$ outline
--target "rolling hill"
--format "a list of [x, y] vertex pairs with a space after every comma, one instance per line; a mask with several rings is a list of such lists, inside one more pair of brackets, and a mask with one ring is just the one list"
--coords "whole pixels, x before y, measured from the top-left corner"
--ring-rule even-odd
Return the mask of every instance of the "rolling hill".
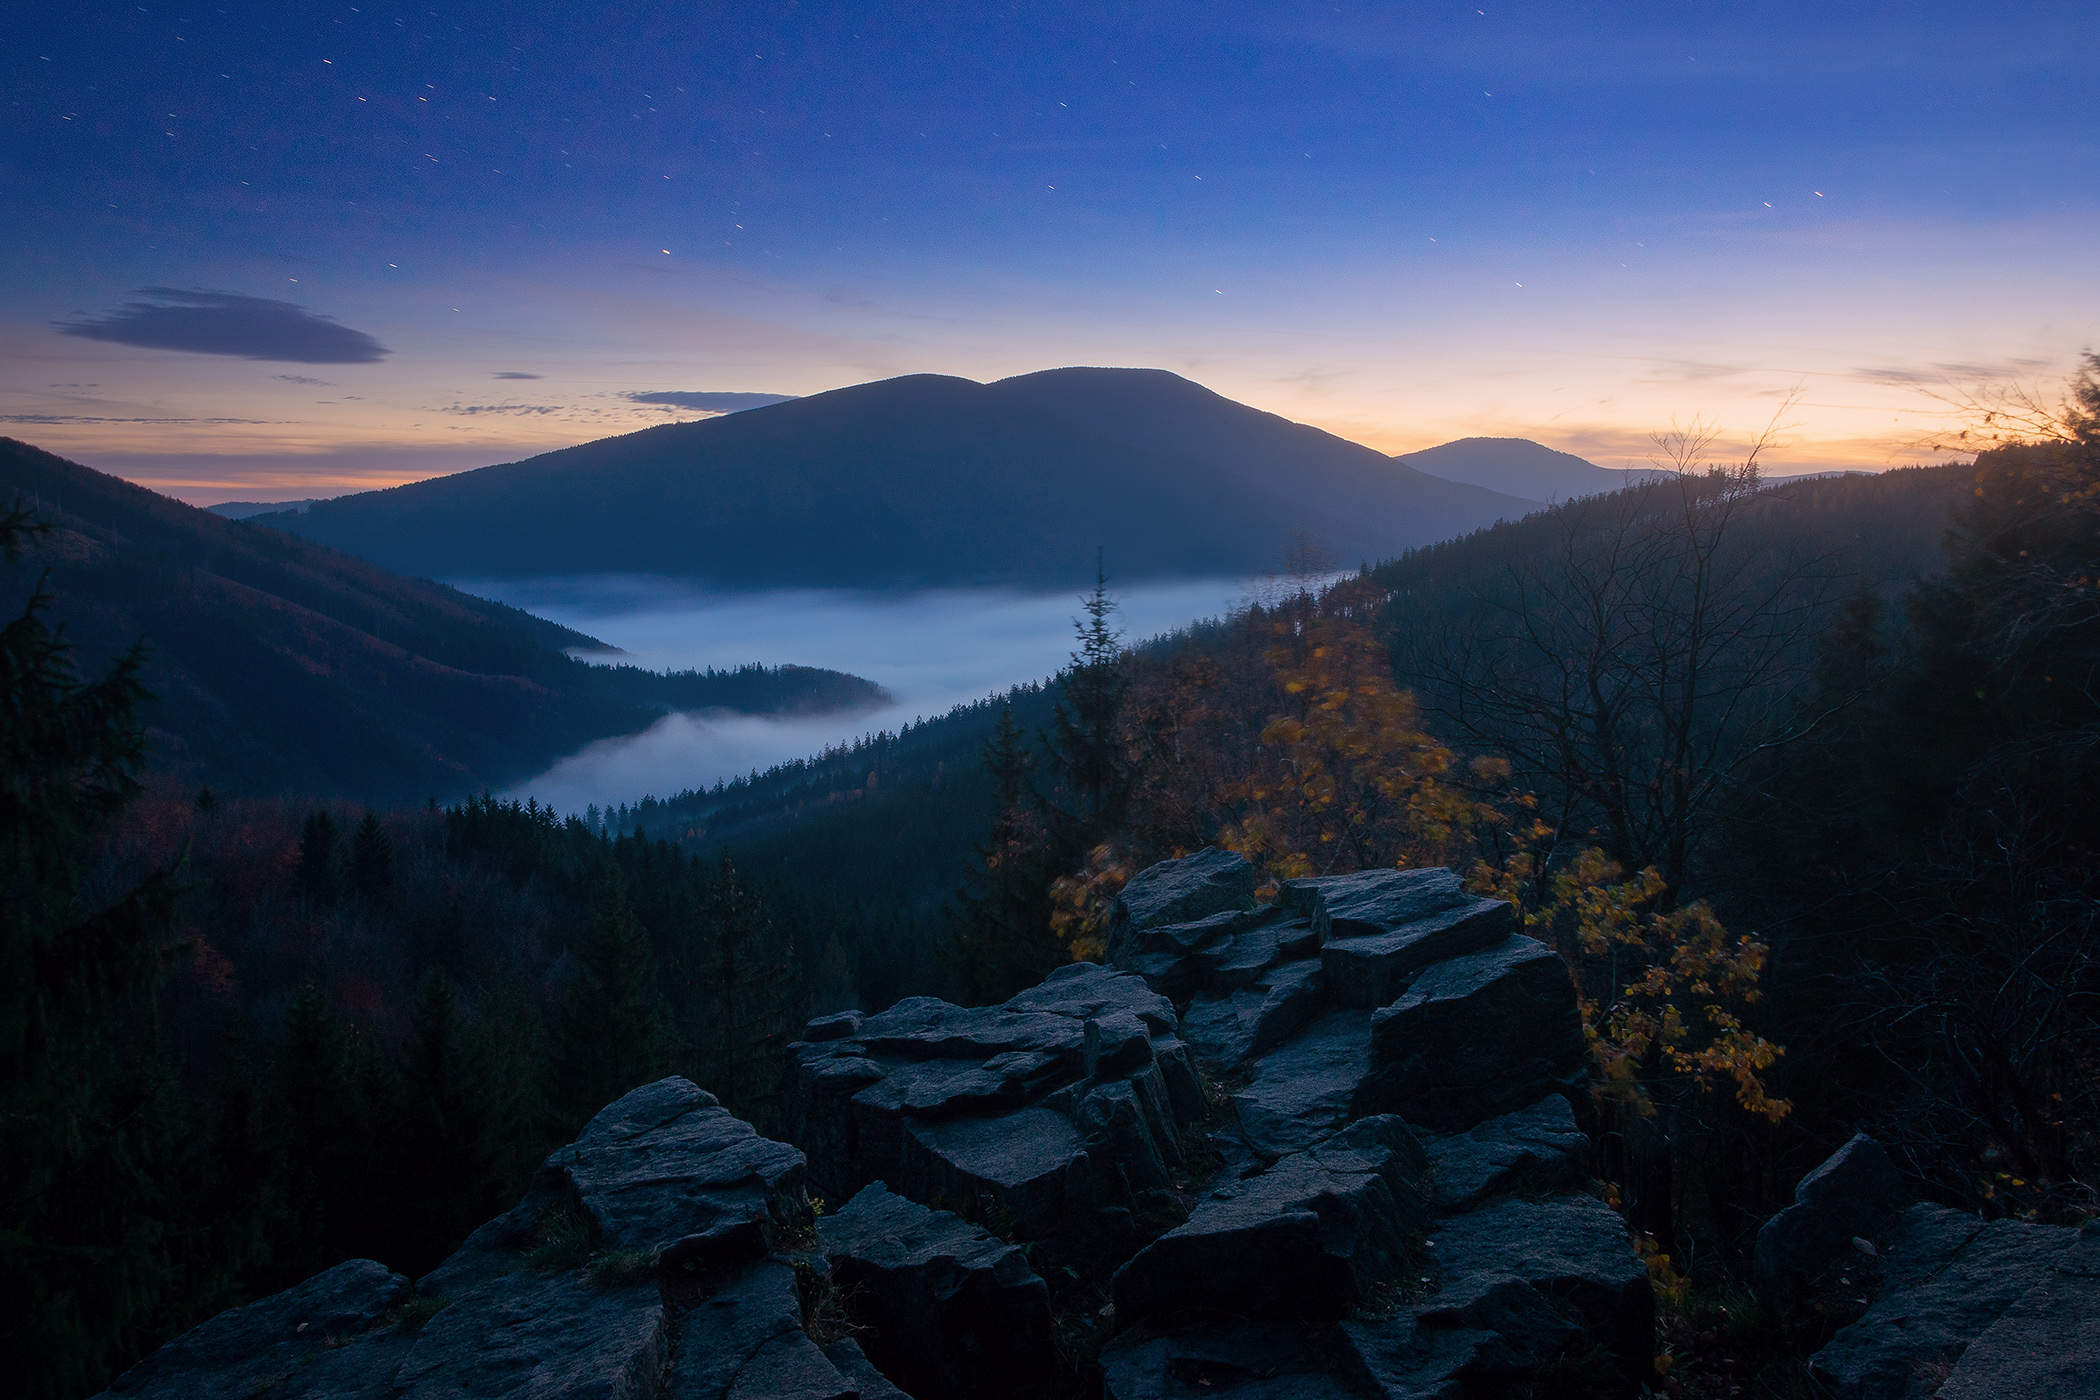
[[1630, 472], [1599, 467], [1574, 454], [1557, 451], [1525, 438], [1464, 438], [1417, 452], [1396, 455], [1394, 459], [1429, 475], [1542, 502], [1564, 501], [1582, 496], [1618, 490], [1661, 472]]
[[521, 779], [595, 739], [640, 731], [670, 709], [720, 708], [756, 713], [854, 708], [887, 699], [882, 689], [856, 677], [801, 666], [666, 674], [575, 659], [571, 650], [617, 658], [602, 642], [529, 614], [421, 579], [403, 578], [324, 546], [198, 509], [9, 439], [0, 439], [0, 500], [20, 500], [56, 528], [19, 562], [0, 565], [0, 604], [18, 614], [42, 578], [82, 674], [98, 674], [137, 640], [146, 644], [145, 683], [156, 697], [145, 710], [157, 770], [228, 792], [326, 794], [378, 801], [460, 796]]
[[1231, 401], [1165, 370], [1068, 368], [987, 383], [925, 374], [871, 383], [698, 422], [668, 425], [512, 463], [314, 504], [304, 512], [257, 519], [408, 574], [485, 579], [615, 572], [679, 576], [731, 591], [802, 586], [890, 589], [959, 585], [1065, 587], [1090, 579], [1098, 545], [1116, 577], [1241, 575], [1275, 568], [1302, 530], [1347, 564], [1376, 559], [1524, 513], [1536, 503], [1428, 475], [1363, 446]]

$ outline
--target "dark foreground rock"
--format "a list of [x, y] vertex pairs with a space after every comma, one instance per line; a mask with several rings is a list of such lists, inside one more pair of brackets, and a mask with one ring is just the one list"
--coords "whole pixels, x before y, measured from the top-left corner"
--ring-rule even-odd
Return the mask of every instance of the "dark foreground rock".
[[1939, 1394], [1939, 1400], [1993, 1400], [1997, 1397], [2018, 1396], [2042, 1400], [2092, 1400], [2100, 1395], [2100, 1224], [2088, 1222], [2075, 1243], [2055, 1255], [2044, 1278], [1997, 1318], [1964, 1352]]
[[935, 1211], [893, 1194], [879, 1183], [863, 1189], [840, 1213], [820, 1220], [819, 1233], [834, 1285], [854, 1300], [854, 1311], [872, 1329], [861, 1341], [872, 1361], [922, 1400], [959, 1400], [1016, 1389], [1016, 1378], [1044, 1378], [1056, 1372], [1049, 1291], [1018, 1249], [946, 1211]]
[[[1846, 1327], [1811, 1358], [1810, 1371], [1837, 1400], [1901, 1400], [1927, 1395], [1965, 1359], [1965, 1353], [2017, 1305], [2060, 1277], [2054, 1271], [2078, 1235], [2072, 1229], [2005, 1220], [1987, 1222], [1942, 1206], [1920, 1203], [1909, 1208], [1898, 1221], [1885, 1254], [1883, 1292], [1860, 1320]], [[2009, 1396], [2048, 1393], [2012, 1390], [1982, 1392]], [[2007, 1339], [2019, 1335], [2017, 1323]]]
[[1884, 1149], [1868, 1135], [1858, 1134], [1802, 1180], [1796, 1187], [1794, 1204], [1776, 1214], [1758, 1231], [1753, 1259], [1756, 1284], [1768, 1295], [1781, 1299], [1804, 1280], [1851, 1253], [1854, 1239], [1875, 1237], [1904, 1203], [1905, 1192], [1900, 1175]]
[[899, 1395], [857, 1349], [834, 1341], [829, 1352], [810, 1336], [792, 1248], [811, 1223], [802, 1153], [760, 1136], [693, 1084], [675, 1077], [635, 1090], [596, 1116], [574, 1143], [548, 1157], [519, 1206], [481, 1229], [415, 1288], [372, 1261], [350, 1261], [272, 1298], [222, 1314], [161, 1348], [113, 1385], [111, 1394], [153, 1400], [644, 1400], [849, 1400]]
[[179, 1338], [118, 1383], [124, 1395], [281, 1400], [515, 1397], [519, 1400], [947, 1400], [1100, 1394], [1120, 1400], [1209, 1395], [1459, 1400], [1549, 1384], [1546, 1372], [1603, 1349], [1620, 1359], [1630, 1396], [1652, 1350], [1648, 1278], [1617, 1215], [1579, 1192], [1589, 1145], [1569, 1107], [1583, 1072], [1573, 987], [1554, 952], [1514, 933], [1508, 906], [1470, 896], [1450, 870], [1376, 871], [1287, 882], [1273, 903], [1257, 902], [1252, 870], [1235, 854], [1210, 850], [1142, 872], [1121, 892], [1107, 966], [1072, 964], [997, 1007], [966, 1008], [925, 997], [815, 1019], [790, 1051], [785, 1143], [763, 1138], [696, 1086], [675, 1078], [628, 1093], [545, 1162], [518, 1207], [481, 1228], [414, 1289], [369, 1262], [350, 1265]]

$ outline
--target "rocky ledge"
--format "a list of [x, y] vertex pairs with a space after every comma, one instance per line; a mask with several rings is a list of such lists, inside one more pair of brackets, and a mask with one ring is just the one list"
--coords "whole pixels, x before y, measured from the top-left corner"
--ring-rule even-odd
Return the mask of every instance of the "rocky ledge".
[[[1211, 850], [1141, 872], [1120, 896], [1108, 965], [1072, 964], [1000, 1006], [968, 1009], [927, 998], [816, 1019], [792, 1048], [787, 1143], [764, 1139], [693, 1084], [675, 1078], [631, 1091], [542, 1166], [525, 1198], [417, 1283], [360, 1260], [194, 1328], [116, 1381], [115, 1397], [379, 1400], [455, 1396], [970, 1400], [998, 1396], [1438, 1397], [1633, 1393], [1652, 1373], [1653, 1305], [1646, 1273], [1619, 1218], [1587, 1190], [1581, 1034], [1570, 982], [1553, 951], [1516, 933], [1508, 906], [1468, 895], [1449, 870], [1382, 871], [1290, 882], [1266, 905], [1239, 857]], [[1916, 1206], [1885, 1237], [1888, 1291], [1815, 1359], [1823, 1381], [1849, 1397], [1901, 1396], [1927, 1367], [1960, 1365], [1944, 1394], [1976, 1394], [1985, 1358], [2034, 1370], [2038, 1395], [2060, 1380], [2029, 1343], [2091, 1348], [2084, 1323], [2058, 1338], [2066, 1306], [2093, 1317], [2091, 1244], [2063, 1230], [1975, 1222]], [[1861, 1246], [1899, 1204], [1894, 1168], [1863, 1138], [1809, 1178], [1759, 1250], [1763, 1285], [1779, 1290]]]

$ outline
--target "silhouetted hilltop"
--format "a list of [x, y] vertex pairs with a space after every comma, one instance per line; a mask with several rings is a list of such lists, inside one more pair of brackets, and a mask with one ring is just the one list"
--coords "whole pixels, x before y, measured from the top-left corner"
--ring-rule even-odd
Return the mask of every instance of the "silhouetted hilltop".
[[1163, 370], [1061, 369], [987, 384], [931, 374], [866, 384], [700, 422], [667, 425], [514, 463], [314, 504], [305, 514], [265, 517], [267, 522], [404, 572], [460, 578], [623, 572], [682, 576], [733, 589], [797, 586], [890, 588], [968, 584], [1064, 586], [1089, 578], [1100, 546], [1117, 577], [1235, 575], [1274, 567], [1302, 529], [1351, 565], [1522, 514], [1531, 503], [1426, 475], [1362, 446], [1233, 402]]
[[1661, 472], [1629, 472], [1599, 467], [1576, 455], [1551, 449], [1529, 439], [1476, 437], [1460, 439], [1417, 452], [1396, 455], [1394, 459], [1427, 474], [1533, 500], [1550, 502], [1618, 490]]
[[842, 673], [800, 667], [666, 674], [573, 660], [569, 650], [619, 655], [600, 641], [512, 608], [421, 579], [404, 578], [321, 545], [200, 510], [12, 440], [0, 438], [0, 500], [21, 500], [58, 528], [18, 563], [0, 566], [5, 607], [18, 612], [42, 576], [82, 673], [98, 674], [137, 640], [147, 645], [146, 683], [156, 696], [146, 709], [157, 767], [229, 791], [326, 792], [375, 800], [463, 794], [523, 778], [595, 739], [638, 731], [671, 709], [724, 708], [756, 713], [857, 707], [886, 697], [878, 686]]

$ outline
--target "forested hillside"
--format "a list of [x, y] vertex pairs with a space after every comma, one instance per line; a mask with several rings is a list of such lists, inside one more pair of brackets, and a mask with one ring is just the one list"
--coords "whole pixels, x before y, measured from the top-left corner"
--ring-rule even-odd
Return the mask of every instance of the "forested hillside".
[[152, 736], [154, 770], [223, 792], [300, 792], [394, 801], [458, 796], [522, 779], [595, 739], [640, 731], [670, 709], [722, 708], [758, 714], [863, 708], [884, 698], [878, 686], [834, 671], [796, 666], [666, 674], [575, 659], [569, 651], [617, 658], [602, 642], [528, 614], [424, 580], [398, 577], [364, 561], [266, 527], [222, 518], [10, 440], [0, 440], [0, 500], [18, 500], [53, 528], [0, 569], [0, 601], [18, 611], [43, 580], [81, 666], [98, 671], [143, 641], [141, 680], [152, 695], [140, 713]]

